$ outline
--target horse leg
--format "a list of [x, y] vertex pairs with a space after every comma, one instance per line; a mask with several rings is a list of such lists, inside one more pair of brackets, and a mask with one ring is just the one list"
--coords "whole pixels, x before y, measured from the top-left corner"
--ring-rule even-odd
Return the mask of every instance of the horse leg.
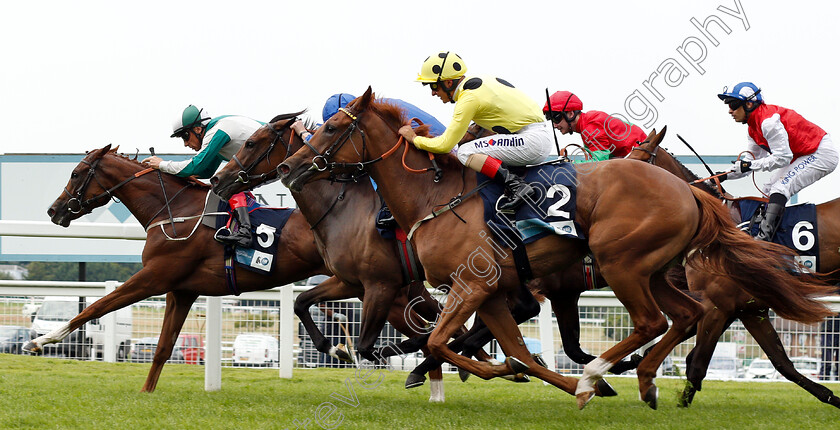
[[362, 292], [357, 287], [349, 286], [333, 276], [311, 289], [300, 294], [294, 302], [294, 311], [318, 351], [344, 361], [352, 363], [354, 358], [347, 352], [332, 345], [314, 322], [309, 311], [311, 306], [322, 302], [360, 296]]
[[840, 408], [840, 399], [828, 388], [806, 377], [797, 371], [788, 357], [776, 331], [767, 315], [766, 311], [741, 316], [742, 323], [751, 334], [779, 372], [787, 379], [795, 383], [824, 403]]
[[192, 305], [199, 295], [197, 293], [181, 291], [173, 291], [166, 294], [166, 307], [162, 326], [157, 346], [151, 367], [145, 383], [141, 392], [154, 392], [163, 366], [170, 357], [179, 334]]
[[[419, 315], [408, 308], [407, 298], [404, 295], [397, 297], [389, 315], [388, 320], [394, 328], [407, 336], [414, 337], [418, 337], [424, 334], [416, 329], [424, 326], [420, 323], [424, 323], [419, 316]], [[442, 380], [442, 370], [439, 363], [428, 371], [430, 379], [430, 402], [439, 403], [444, 402], [445, 398]], [[379, 350], [395, 349], [400, 355], [404, 355], [394, 344], [390, 344]], [[417, 386], [422, 385], [425, 377], [417, 384], [411, 386]]]
[[375, 356], [373, 347], [381, 332], [384, 326], [397, 294], [402, 287], [398, 285], [390, 285], [378, 282], [370, 282], [365, 284], [365, 289], [362, 307], [361, 327], [356, 349], [360, 356], [371, 361], [378, 361], [379, 357]]
[[[540, 303], [535, 299], [523, 282], [520, 286], [514, 305], [510, 311], [516, 323], [520, 324], [538, 315], [540, 311]], [[482, 329], [466, 339], [464, 343], [462, 354], [468, 357], [472, 357], [485, 345], [493, 339], [493, 336], [489, 329]], [[481, 322], [482, 325], [486, 327], [485, 323]], [[476, 319], [477, 324], [480, 320]]]
[[582, 376], [578, 383], [576, 394], [579, 409], [585, 407], [595, 394], [595, 385], [613, 365], [636, 350], [667, 331], [668, 327], [667, 321], [660, 311], [648, 287], [650, 277], [632, 270], [635, 264], [624, 262], [615, 262], [607, 266], [602, 266], [602, 273], [609, 285], [613, 287], [616, 296], [626, 308], [635, 327], [630, 335], [586, 365]]
[[703, 306], [666, 281], [662, 272], [657, 272], [651, 276], [651, 290], [659, 306], [671, 319], [672, 325], [660, 341], [655, 344], [645, 355], [638, 367], [637, 373], [641, 398], [653, 409], [657, 409], [658, 390], [653, 381], [656, 375], [657, 370], [666, 357], [678, 344], [684, 340], [691, 329], [703, 315]]
[[478, 310], [479, 315], [496, 338], [505, 353], [509, 358], [505, 362], [516, 363], [509, 357], [514, 357], [520, 362], [518, 368], [524, 363], [526, 369], [514, 369], [516, 373], [523, 372], [556, 386], [570, 394], [574, 394], [577, 383], [576, 378], [566, 377], [543, 367], [536, 362], [526, 347], [520, 331], [502, 296], [495, 296], [486, 300]]
[[29, 352], [40, 352], [44, 345], [59, 342], [71, 333], [89, 321], [147, 298], [165, 292], [169, 285], [161, 282], [151, 282], [149, 270], [142, 269], [121, 286], [84, 309], [81, 313], [60, 327], [44, 335], [38, 337], [28, 342], [23, 346], [23, 350]]
[[[461, 369], [461, 368], [483, 379], [490, 379], [494, 377], [517, 373], [507, 364], [498, 365], [485, 362], [478, 362], [464, 357], [450, 349], [447, 343], [454, 333], [461, 328], [468, 319], [490, 295], [488, 291], [481, 289], [479, 284], [471, 284], [466, 292], [460, 285], [452, 287], [447, 298], [447, 305], [442, 311], [440, 321], [432, 332], [427, 345], [430, 351], [437, 359], [445, 361]], [[505, 304], [504, 309], [505, 314], [513, 320]]]
[[679, 400], [679, 405], [685, 407], [689, 406], [693, 400], [695, 394], [702, 389], [702, 382], [705, 376], [718, 340], [725, 330], [736, 319], [715, 306], [707, 300], [705, 313], [698, 324], [695, 346], [689, 354], [692, 359], [686, 361], [686, 385]]

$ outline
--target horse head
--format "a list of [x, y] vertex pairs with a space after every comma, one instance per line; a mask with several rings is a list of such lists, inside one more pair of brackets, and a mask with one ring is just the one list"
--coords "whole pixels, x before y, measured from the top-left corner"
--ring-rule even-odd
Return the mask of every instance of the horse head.
[[210, 179], [214, 192], [223, 198], [227, 199], [234, 194], [278, 179], [277, 167], [284, 160], [303, 146], [303, 142], [296, 135], [290, 127], [304, 111], [294, 113], [278, 115], [248, 138], [228, 164]]
[[99, 164], [104, 155], [110, 152], [115, 152], [117, 148], [111, 149], [111, 145], [109, 144], [104, 147], [96, 150], [89, 151], [83, 160], [73, 170], [69, 181], [61, 194], [48, 209], [47, 213], [53, 223], [67, 228], [71, 221], [91, 212], [95, 208], [104, 204], [109, 200], [101, 198], [106, 190], [96, 177], [96, 171]]
[[665, 126], [660, 133], [657, 133], [655, 128], [650, 132], [645, 140], [638, 145], [640, 146], [633, 147], [631, 153], [625, 158], [634, 159], [647, 162], [656, 165], [656, 156], [660, 145], [667, 131], [667, 126]]
[[319, 128], [313, 135], [307, 145], [285, 160], [278, 168], [283, 183], [293, 191], [299, 192], [306, 183], [321, 179], [325, 179], [335, 174], [359, 172], [368, 165], [375, 162], [385, 151], [382, 133], [391, 132], [390, 140], [393, 144], [397, 143], [396, 134], [400, 124], [390, 124], [382, 131], [372, 122], [382, 117], [376, 111], [375, 95], [369, 86], [365, 93], [342, 108]]

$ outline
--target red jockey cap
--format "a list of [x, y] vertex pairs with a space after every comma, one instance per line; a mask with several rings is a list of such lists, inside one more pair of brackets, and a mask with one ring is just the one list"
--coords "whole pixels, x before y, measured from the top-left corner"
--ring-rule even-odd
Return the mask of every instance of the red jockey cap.
[[[574, 94], [568, 91], [558, 91], [550, 96], [551, 110], [553, 112], [562, 112], [579, 111], [583, 110], [583, 105], [581, 100]], [[549, 108], [548, 101], [543, 108], [543, 112], [548, 112]]]

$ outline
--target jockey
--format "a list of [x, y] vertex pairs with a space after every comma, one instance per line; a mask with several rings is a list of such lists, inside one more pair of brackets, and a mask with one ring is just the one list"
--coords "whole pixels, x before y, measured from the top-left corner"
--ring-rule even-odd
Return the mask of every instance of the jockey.
[[594, 111], [582, 112], [583, 106], [582, 101], [574, 94], [568, 91], [558, 91], [551, 95], [543, 108], [546, 119], [551, 120], [555, 128], [560, 130], [562, 134], [580, 133], [585, 147], [592, 152], [594, 160], [598, 161], [610, 158], [623, 157], [627, 156], [635, 146], [646, 139], [647, 135], [640, 127], [626, 123], [617, 118], [600, 111]]
[[793, 110], [778, 106], [765, 104], [759, 88], [751, 82], [743, 82], [735, 85], [730, 92], [725, 88], [718, 96], [729, 108], [729, 113], [737, 123], [748, 124], [748, 154], [745, 159], [736, 160], [733, 169], [719, 179], [737, 179], [754, 170], [775, 171], [769, 183], [765, 184], [763, 191], [770, 196], [765, 215], [760, 224], [757, 239], [770, 241], [779, 225], [787, 201], [793, 195], [834, 170], [838, 163], [838, 153], [835, 145], [828, 134], [818, 126], [806, 120]]
[[[383, 98], [382, 100], [400, 107], [405, 111], [407, 118], [416, 118], [424, 124], [429, 126], [431, 135], [440, 135], [444, 133], [445, 129], [444, 125], [431, 115], [416, 106], [401, 99]], [[347, 93], [338, 93], [329, 97], [322, 110], [322, 119], [324, 123], [356, 97]], [[378, 227], [385, 229], [392, 229], [397, 227], [396, 222], [387, 206], [383, 201], [376, 223]], [[301, 121], [296, 121], [291, 127], [303, 140], [307, 141], [311, 138], [311, 134], [306, 129], [304, 125]], [[370, 178], [375, 190], [378, 185]]]
[[439, 97], [443, 103], [455, 103], [453, 119], [442, 135], [435, 137], [424, 137], [416, 135], [410, 125], [403, 126], [399, 131], [401, 135], [419, 149], [434, 153], [447, 153], [463, 138], [471, 121], [498, 134], [473, 140], [463, 144], [458, 149], [457, 156], [460, 162], [471, 169], [480, 172], [505, 186], [511, 199], [499, 208], [505, 210], [514, 209], [535, 192], [532, 187], [503, 166], [524, 166], [545, 161], [553, 146], [552, 132], [540, 111], [537, 103], [505, 80], [491, 76], [465, 77], [466, 65], [457, 54], [450, 52], [440, 52], [430, 56], [423, 62], [417, 81], [430, 86], [433, 96]]
[[[227, 115], [211, 118], [207, 112], [190, 104], [174, 123], [172, 137], [183, 138], [184, 146], [199, 152], [193, 158], [182, 161], [165, 161], [155, 155], [142, 160], [155, 169], [181, 177], [195, 176], [199, 178], [210, 178], [221, 163], [229, 161], [247, 139], [264, 124], [248, 117]], [[216, 239], [226, 244], [244, 247], [251, 247], [253, 240], [245, 193], [237, 193], [228, 200], [241, 227], [237, 231], [225, 236], [217, 235]]]

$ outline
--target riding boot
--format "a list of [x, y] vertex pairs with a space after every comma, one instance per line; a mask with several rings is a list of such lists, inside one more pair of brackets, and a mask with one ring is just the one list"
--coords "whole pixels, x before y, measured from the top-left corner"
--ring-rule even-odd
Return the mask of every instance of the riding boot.
[[505, 167], [499, 167], [493, 178], [496, 182], [504, 185], [509, 197], [507, 202], [499, 206], [499, 210], [513, 210], [521, 205], [526, 197], [530, 197], [536, 192], [533, 188], [519, 176], [510, 172]]
[[376, 222], [376, 226], [381, 229], [392, 230], [398, 227], [398, 225], [386, 204], [384, 202], [381, 208], [377, 215]]
[[770, 200], [767, 207], [764, 218], [761, 221], [756, 239], [766, 241], [771, 241], [773, 238], [781, 222], [787, 199], [783, 194], [775, 193], [770, 196]]
[[239, 226], [236, 231], [227, 236], [218, 236], [217, 239], [221, 242], [240, 247], [248, 248], [252, 247], [253, 239], [251, 232], [251, 226], [250, 219], [247, 207], [243, 206], [235, 208], [234, 215], [238, 222]]

